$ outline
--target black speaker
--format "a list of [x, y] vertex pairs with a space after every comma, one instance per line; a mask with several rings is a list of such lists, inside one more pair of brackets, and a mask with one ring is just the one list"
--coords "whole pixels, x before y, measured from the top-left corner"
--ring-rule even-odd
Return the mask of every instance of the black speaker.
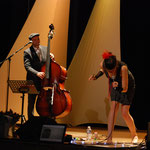
[[32, 117], [32, 118], [28, 120], [23, 124], [21, 126], [16, 132], [16, 133], [22, 141], [23, 140], [38, 141], [40, 140], [40, 137], [43, 124], [44, 125], [56, 125], [57, 123], [56, 121], [47, 117]]
[[64, 141], [65, 134], [66, 130], [66, 125], [64, 124], [59, 124], [55, 125], [43, 125], [40, 138], [40, 141], [51, 142], [56, 142], [63, 143]]

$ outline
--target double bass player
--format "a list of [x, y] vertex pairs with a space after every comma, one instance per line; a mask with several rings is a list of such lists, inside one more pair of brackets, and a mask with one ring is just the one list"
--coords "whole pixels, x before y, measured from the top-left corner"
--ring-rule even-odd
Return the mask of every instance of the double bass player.
[[[41, 72], [41, 67], [45, 64], [46, 60], [47, 52], [47, 47], [45, 46], [40, 45], [40, 37], [39, 39], [40, 34], [38, 33], [31, 33], [29, 37], [29, 40], [33, 42], [32, 43], [31, 47], [25, 50], [24, 53], [24, 66], [27, 72], [27, 76], [26, 77], [27, 80], [32, 80], [34, 83], [38, 91], [42, 90], [41, 89], [41, 81], [45, 76], [45, 72]], [[28, 94], [28, 105], [27, 109], [28, 119], [29, 119], [34, 116], [34, 106], [37, 95], [35, 94]], [[50, 58], [53, 59], [54, 59], [54, 56], [51, 52], [50, 54]]]

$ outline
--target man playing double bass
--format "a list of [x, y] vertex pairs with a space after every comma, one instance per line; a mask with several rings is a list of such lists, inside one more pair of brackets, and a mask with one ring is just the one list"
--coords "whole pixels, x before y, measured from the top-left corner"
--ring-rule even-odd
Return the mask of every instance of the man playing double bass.
[[[39, 35], [40, 37], [39, 33], [32, 33], [31, 35], [30, 33], [29, 40], [33, 41], [31, 47], [25, 50], [24, 53], [24, 66], [27, 72], [27, 80], [31, 80], [35, 83], [34, 84], [38, 91], [42, 90], [41, 89], [41, 81], [45, 76], [45, 72], [41, 72], [41, 67], [45, 64], [46, 60], [47, 52], [47, 47], [43, 46], [40, 45], [40, 40]], [[34, 116], [34, 106], [37, 95], [35, 94], [28, 94], [28, 119], [29, 119]], [[50, 54], [50, 58], [53, 59], [54, 59], [54, 56], [51, 52]]]

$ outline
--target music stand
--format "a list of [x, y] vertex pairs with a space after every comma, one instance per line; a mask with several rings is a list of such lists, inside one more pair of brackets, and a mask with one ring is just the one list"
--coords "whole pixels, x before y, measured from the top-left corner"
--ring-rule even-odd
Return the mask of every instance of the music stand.
[[22, 93], [22, 97], [21, 95], [22, 101], [21, 116], [21, 126], [22, 124], [25, 119], [24, 114], [23, 116], [24, 103], [24, 99], [25, 93], [32, 94], [39, 94], [39, 93], [36, 88], [32, 80], [9, 80], [8, 83], [13, 93]]

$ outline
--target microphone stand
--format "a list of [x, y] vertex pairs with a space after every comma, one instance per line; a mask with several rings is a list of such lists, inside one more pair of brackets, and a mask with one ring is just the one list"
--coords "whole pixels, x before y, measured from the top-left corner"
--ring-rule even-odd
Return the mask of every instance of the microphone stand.
[[11, 55], [4, 60], [0, 62], [0, 66], [2, 64], [7, 60], [9, 61], [8, 64], [8, 72], [7, 85], [7, 89], [6, 102], [6, 113], [8, 110], [8, 105], [9, 91], [9, 84], [8, 83], [10, 79], [10, 69], [11, 59], [14, 55], [20, 51], [29, 44], [33, 42], [31, 41], [30, 41], [18, 50], [16, 51]]

